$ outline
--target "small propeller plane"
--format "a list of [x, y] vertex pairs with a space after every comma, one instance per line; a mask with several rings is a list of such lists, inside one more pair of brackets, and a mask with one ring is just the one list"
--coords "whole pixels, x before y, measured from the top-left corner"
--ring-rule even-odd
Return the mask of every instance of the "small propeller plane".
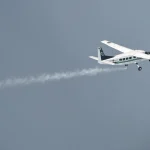
[[106, 44], [106, 45], [119, 51], [123, 53], [121, 54], [120, 54], [113, 56], [109, 56], [105, 55], [102, 48], [100, 47], [97, 48], [98, 52], [98, 57], [92, 56], [88, 56], [92, 59], [97, 60], [99, 64], [116, 65], [125, 65], [126, 67], [130, 64], [136, 64], [138, 68], [139, 71], [143, 70], [141, 69], [143, 68], [139, 66], [138, 63], [139, 62], [146, 60], [149, 60], [150, 62], [150, 52], [147, 52], [143, 50], [136, 50], [130, 49], [120, 45], [114, 43], [106, 40], [102, 40], [104, 41], [100, 41], [104, 44]]

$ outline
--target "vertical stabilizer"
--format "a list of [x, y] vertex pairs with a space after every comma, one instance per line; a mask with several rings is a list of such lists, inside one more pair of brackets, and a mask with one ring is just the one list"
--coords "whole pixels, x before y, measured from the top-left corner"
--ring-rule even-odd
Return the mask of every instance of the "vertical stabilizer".
[[113, 57], [114, 56], [109, 56], [105, 55], [102, 48], [100, 47], [97, 48], [98, 53], [98, 57], [92, 56], [88, 56], [91, 58], [98, 61], [98, 63], [100, 63], [101, 64], [103, 60], [109, 59]]
[[98, 63], [101, 63], [101, 61], [112, 58], [114, 56], [106, 56], [104, 53], [102, 48], [100, 47], [96, 48], [98, 49]]
[[101, 47], [99, 47], [97, 48], [98, 52], [98, 62], [99, 64], [102, 60], [101, 56], [105, 56], [103, 51]]

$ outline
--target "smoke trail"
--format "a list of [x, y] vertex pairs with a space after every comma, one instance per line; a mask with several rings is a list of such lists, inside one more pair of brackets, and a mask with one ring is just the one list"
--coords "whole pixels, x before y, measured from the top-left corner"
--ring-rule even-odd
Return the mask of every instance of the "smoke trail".
[[37, 76], [33, 76], [21, 78], [12, 78], [1, 81], [0, 82], [0, 88], [4, 88], [17, 86], [22, 85], [27, 85], [35, 83], [44, 83], [50, 81], [57, 81], [63, 79], [68, 79], [76, 77], [87, 76], [94, 76], [100, 73], [105, 73], [116, 71], [122, 71], [126, 69], [127, 68], [106, 68], [104, 69], [96, 67], [97, 68], [91, 68], [87, 69], [79, 70], [72, 72], [66, 72], [50, 74], [44, 74]]

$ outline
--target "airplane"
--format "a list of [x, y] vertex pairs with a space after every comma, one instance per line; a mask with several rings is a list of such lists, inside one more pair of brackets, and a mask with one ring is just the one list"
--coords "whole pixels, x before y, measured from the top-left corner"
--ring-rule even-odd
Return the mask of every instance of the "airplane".
[[99, 64], [116, 65], [125, 65], [127, 68], [129, 64], [136, 64], [138, 68], [139, 72], [140, 70], [141, 72], [142, 68], [143, 67], [139, 66], [138, 62], [144, 61], [145, 60], [149, 60], [150, 62], [150, 52], [149, 52], [142, 50], [136, 50], [130, 49], [120, 45], [114, 43], [106, 40], [102, 40], [104, 41], [100, 41], [104, 44], [121, 52], [123, 53], [113, 56], [109, 56], [104, 54], [103, 49], [100, 47], [97, 48], [98, 52], [98, 57], [92, 56], [88, 56], [92, 59], [97, 60]]

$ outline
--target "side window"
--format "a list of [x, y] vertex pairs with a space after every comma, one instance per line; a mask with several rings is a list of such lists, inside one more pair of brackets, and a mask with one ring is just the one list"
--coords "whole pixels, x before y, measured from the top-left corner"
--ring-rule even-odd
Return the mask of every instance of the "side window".
[[129, 57], [129, 59], [132, 59], [132, 57]]
[[122, 61], [122, 59], [119, 59], [119, 61]]
[[125, 60], [125, 58], [122, 59]]
[[146, 52], [144, 53], [149, 55], [150, 53], [150, 52]]
[[125, 59], [128, 60], [128, 58]]
[[134, 59], [137, 57], [133, 56]]

